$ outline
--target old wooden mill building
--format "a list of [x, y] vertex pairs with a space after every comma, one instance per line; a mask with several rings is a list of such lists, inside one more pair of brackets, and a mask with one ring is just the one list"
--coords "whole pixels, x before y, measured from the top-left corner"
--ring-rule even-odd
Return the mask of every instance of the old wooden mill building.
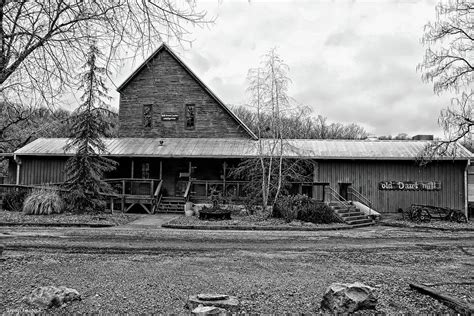
[[[117, 189], [124, 212], [138, 207], [149, 212], [182, 211], [182, 205], [187, 201], [204, 201], [209, 195], [211, 188], [238, 196], [243, 196], [243, 182], [228, 178], [228, 169], [243, 159], [257, 156], [257, 137], [186, 65], [168, 46], [162, 44], [118, 89], [120, 96], [119, 120], [120, 124], [119, 137], [106, 140], [108, 155], [119, 162], [119, 167], [106, 177]], [[289, 158], [308, 159], [313, 161], [312, 182], [295, 183], [296, 191], [317, 198], [327, 200], [353, 200], [371, 207], [381, 213], [392, 212], [409, 207], [413, 203], [434, 205], [467, 210], [467, 175], [471, 154], [460, 144], [455, 158], [441, 158], [425, 167], [419, 167], [415, 158], [428, 142], [421, 140], [386, 141], [376, 140], [312, 140], [301, 139], [288, 141], [292, 149], [283, 154]], [[72, 153], [63, 151], [67, 139], [44, 139], [38, 139], [15, 152], [10, 165], [10, 182], [18, 184], [62, 183], [65, 179], [65, 162]]]

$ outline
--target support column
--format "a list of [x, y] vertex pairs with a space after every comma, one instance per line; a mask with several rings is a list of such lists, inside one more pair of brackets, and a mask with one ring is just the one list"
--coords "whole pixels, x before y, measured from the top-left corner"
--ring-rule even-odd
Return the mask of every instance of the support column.
[[132, 158], [131, 163], [131, 177], [133, 180], [134, 176], [134, 161]]
[[162, 180], [163, 178], [163, 177], [162, 170], [163, 172], [162, 165], [162, 160], [160, 160], [159, 165], [159, 179]]
[[20, 168], [22, 163], [20, 159], [20, 158], [15, 155], [14, 158], [15, 163], [16, 161], [16, 185], [19, 185], [21, 183], [20, 178], [21, 173], [20, 172]]
[[[314, 162], [313, 165], [313, 183], [319, 181], [319, 164], [318, 162]], [[313, 199], [316, 198], [317, 194], [317, 186], [316, 188], [313, 184], [312, 189], [312, 197]]]
[[223, 196], [226, 196], [226, 176], [227, 164], [225, 160], [223, 163]]

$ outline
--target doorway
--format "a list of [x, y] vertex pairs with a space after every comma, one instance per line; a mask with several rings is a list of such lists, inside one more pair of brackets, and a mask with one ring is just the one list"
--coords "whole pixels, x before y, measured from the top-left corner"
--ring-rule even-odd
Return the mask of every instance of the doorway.
[[349, 193], [351, 185], [351, 183], [339, 183], [339, 194], [343, 199], [348, 200], [349, 200], [350, 195]]

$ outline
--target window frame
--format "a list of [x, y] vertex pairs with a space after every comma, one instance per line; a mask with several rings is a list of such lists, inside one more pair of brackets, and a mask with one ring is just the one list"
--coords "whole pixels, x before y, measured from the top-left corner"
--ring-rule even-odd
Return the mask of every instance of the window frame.
[[[153, 104], [143, 104], [142, 109], [142, 127], [146, 129], [150, 129], [153, 128]], [[149, 126], [146, 125], [146, 121], [147, 119], [145, 116], [145, 109], [148, 107], [150, 109], [149, 114]]]
[[[184, 109], [184, 125], [186, 126], [184, 126], [186, 130], [195, 130], [196, 128], [196, 104], [192, 103], [186, 103]], [[190, 126], [188, 126], [188, 118], [191, 118], [189, 117], [188, 116], [188, 108], [190, 108], [191, 106], [193, 110], [192, 113], [192, 123], [193, 123], [192, 127]]]

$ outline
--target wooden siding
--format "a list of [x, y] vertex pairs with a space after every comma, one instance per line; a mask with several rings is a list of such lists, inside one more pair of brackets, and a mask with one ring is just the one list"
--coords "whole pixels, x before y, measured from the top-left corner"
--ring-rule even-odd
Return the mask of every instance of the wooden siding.
[[62, 158], [38, 157], [21, 157], [20, 178], [20, 184], [38, 184], [53, 183], [64, 182], [66, 178], [65, 166], [67, 159], [66, 157]]
[[[120, 124], [119, 133], [120, 137], [186, 137], [197, 138], [201, 137], [208, 138], [249, 138], [249, 135], [229, 113], [208, 93], [190, 75], [168, 51], [162, 50], [131, 80], [121, 92], [120, 100], [119, 119]], [[195, 104], [195, 128], [191, 130], [185, 128], [185, 104]], [[143, 105], [152, 105], [152, 128], [143, 127]], [[178, 119], [174, 121], [162, 121], [160, 116], [165, 113], [178, 114]]]
[[[433, 163], [426, 167], [418, 167], [415, 162], [391, 161], [334, 161], [319, 161], [319, 172], [318, 181], [327, 182], [336, 190], [340, 189], [338, 183], [351, 183], [353, 188], [370, 199], [375, 209], [380, 212], [396, 212], [399, 208], [406, 209], [412, 204], [423, 204], [436, 205], [464, 210], [464, 178], [465, 162], [445, 162]], [[442, 185], [441, 191], [383, 191], [378, 189], [378, 182], [383, 181], [393, 181], [441, 181]]]

